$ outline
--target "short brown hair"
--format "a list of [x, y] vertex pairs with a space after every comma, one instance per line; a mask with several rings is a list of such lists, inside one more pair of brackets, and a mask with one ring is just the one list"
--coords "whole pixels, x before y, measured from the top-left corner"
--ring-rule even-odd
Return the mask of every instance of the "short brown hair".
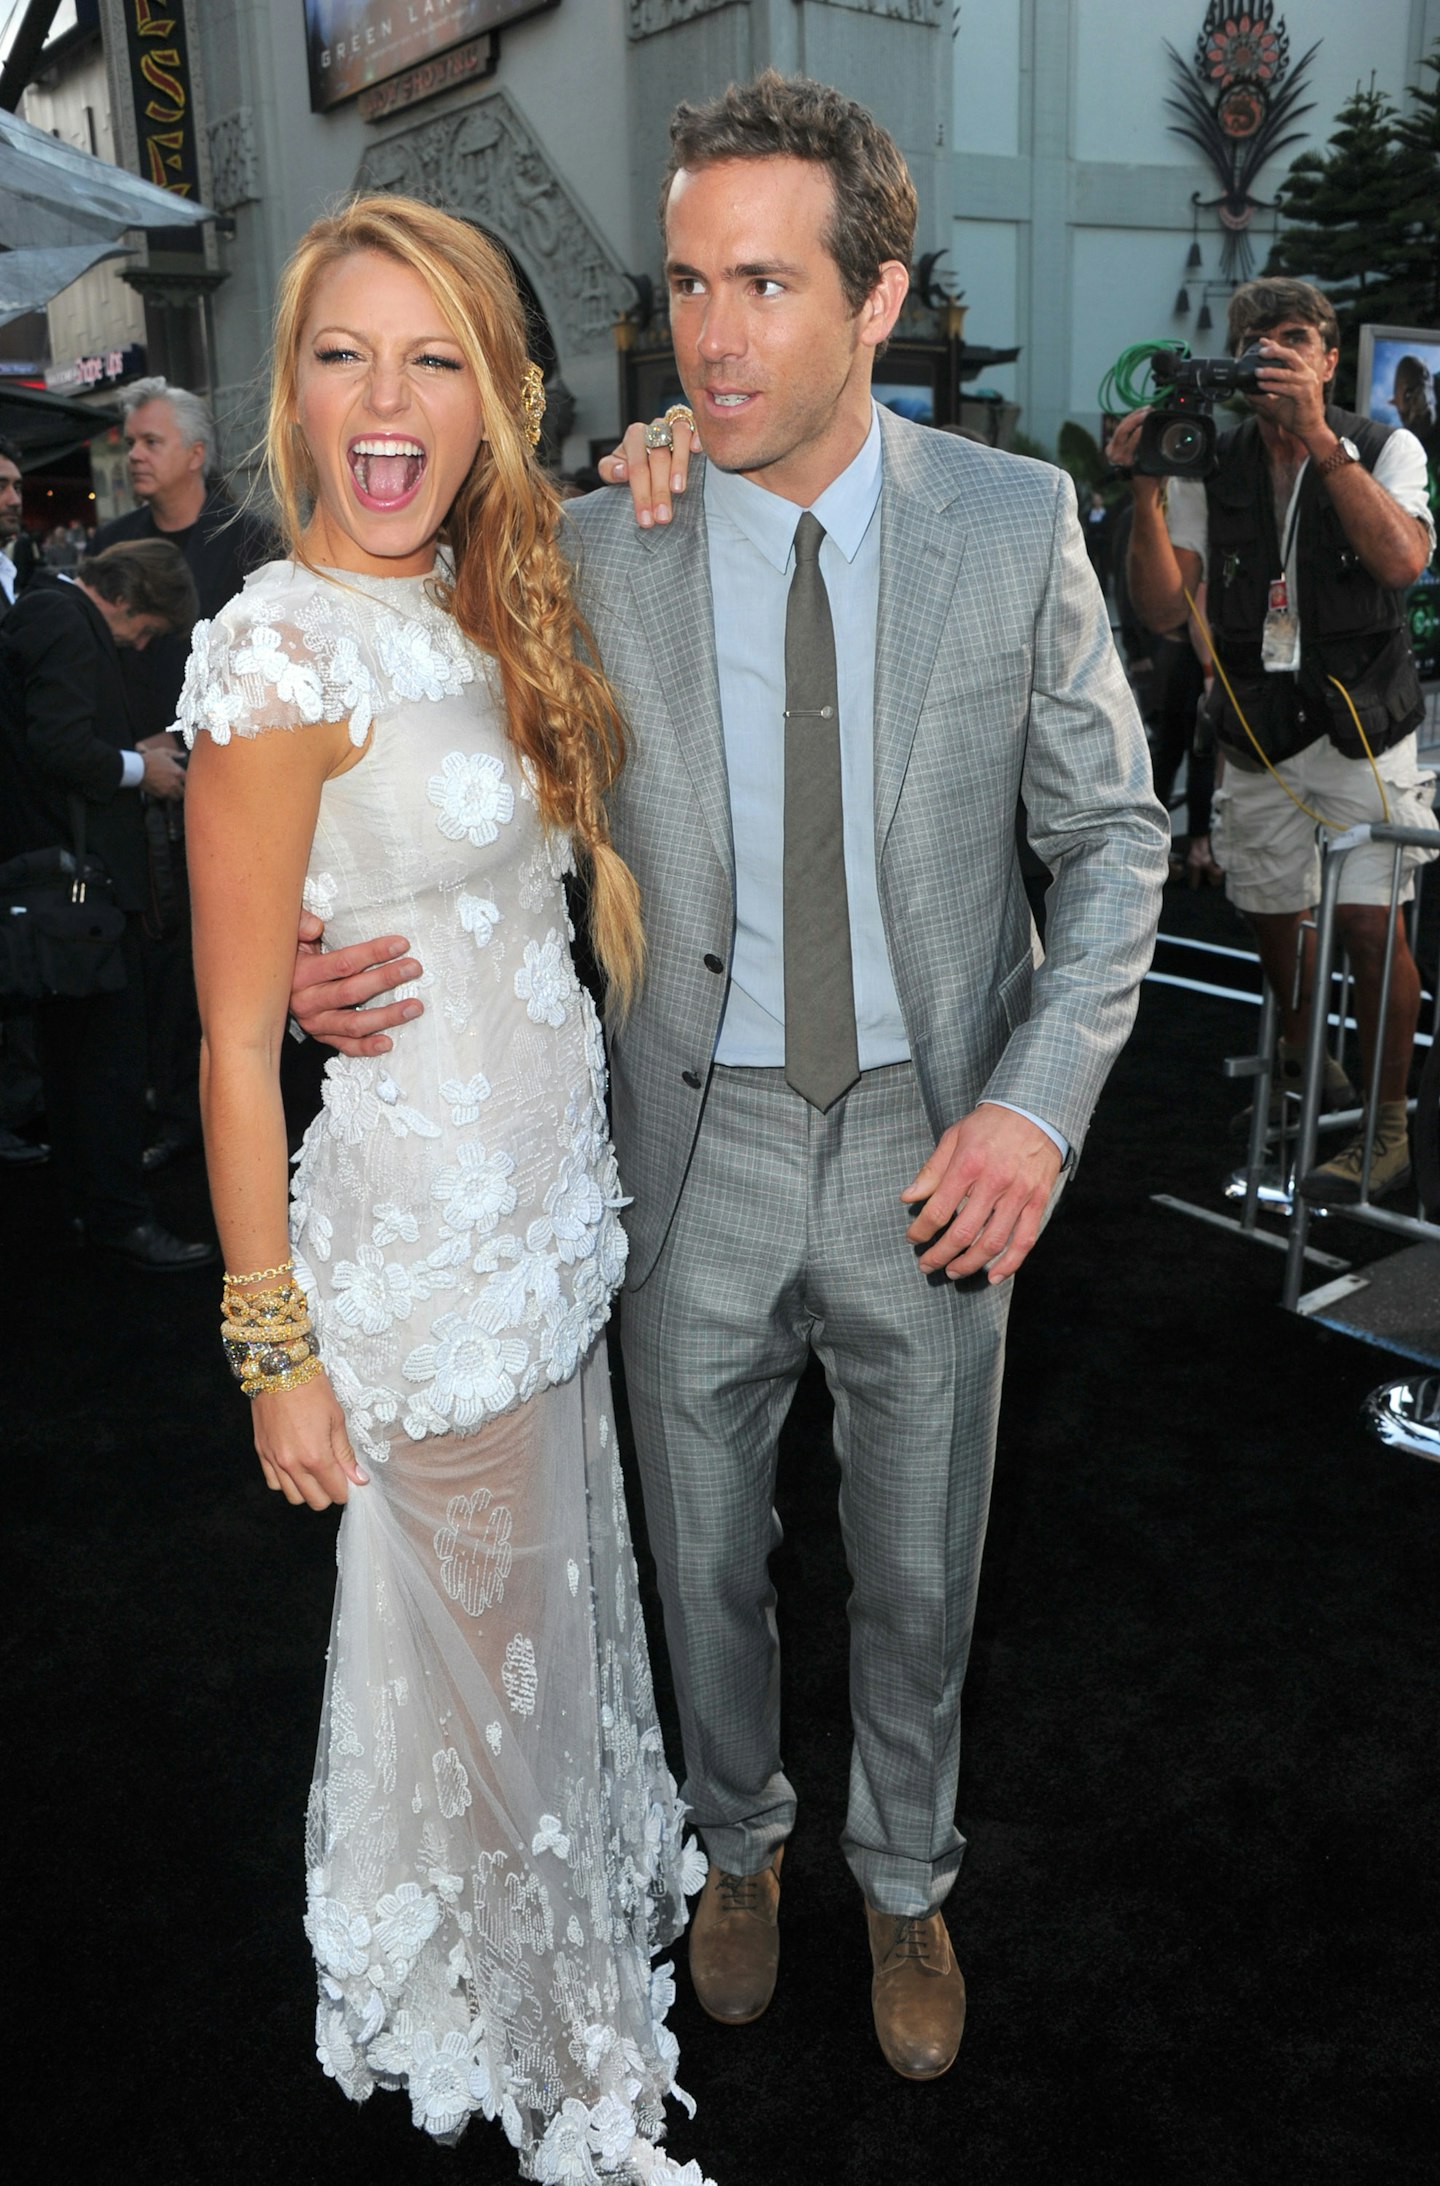
[[825, 239], [851, 310], [858, 312], [878, 281], [882, 263], [911, 263], [918, 209], [915, 187], [893, 138], [867, 110], [832, 87], [767, 69], [746, 85], [734, 85], [702, 106], [678, 105], [670, 122], [671, 154], [662, 186], [660, 209], [662, 233], [669, 191], [677, 174], [734, 159], [796, 158], [827, 167], [835, 203]]
[[121, 542], [84, 561], [79, 574], [81, 583], [105, 600], [125, 606], [133, 613], [157, 617], [171, 630], [186, 636], [198, 616], [198, 601], [190, 570], [178, 548], [160, 538]]
[[1340, 332], [1335, 311], [1323, 293], [1306, 281], [1288, 278], [1262, 278], [1244, 284], [1231, 295], [1227, 316], [1227, 339], [1233, 355], [1286, 319], [1298, 319], [1319, 329], [1325, 349], [1339, 348]]

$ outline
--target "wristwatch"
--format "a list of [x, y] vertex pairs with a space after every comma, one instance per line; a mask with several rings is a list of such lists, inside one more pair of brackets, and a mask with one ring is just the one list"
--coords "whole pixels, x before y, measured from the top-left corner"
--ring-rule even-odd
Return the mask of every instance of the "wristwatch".
[[1360, 452], [1354, 441], [1343, 436], [1334, 450], [1316, 466], [1317, 476], [1323, 478], [1344, 465], [1360, 462]]

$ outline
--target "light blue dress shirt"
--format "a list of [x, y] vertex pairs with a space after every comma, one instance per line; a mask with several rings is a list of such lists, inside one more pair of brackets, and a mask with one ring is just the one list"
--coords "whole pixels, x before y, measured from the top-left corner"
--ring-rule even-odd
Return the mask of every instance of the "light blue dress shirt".
[[[728, 1000], [716, 1060], [729, 1065], [783, 1066], [785, 1046], [783, 975], [784, 658], [785, 624], [800, 507], [749, 480], [708, 465], [704, 487], [721, 708], [730, 793], [735, 867], [736, 934]], [[859, 1062], [862, 1070], [909, 1058], [909, 1046], [889, 963], [878, 897], [873, 812], [873, 698], [878, 607], [882, 455], [878, 419], [859, 453], [812, 505], [825, 534], [819, 553], [836, 639], [846, 876]]]
[[[731, 810], [736, 924], [728, 999], [716, 1049], [717, 1063], [742, 1067], [783, 1067], [785, 1051], [783, 946], [784, 640], [795, 531], [804, 510], [744, 477], [706, 465], [703, 485], [721, 711]], [[819, 552], [836, 641], [845, 858], [858, 1057], [862, 1071], [909, 1059], [910, 1049], [889, 960], [878, 892], [874, 823], [874, 689], [880, 577], [882, 446], [878, 414], [873, 408], [870, 431], [858, 455], [815, 501], [811, 511], [826, 533]], [[1048, 1134], [1065, 1158], [1069, 1143], [1042, 1119], [1019, 1109]]]

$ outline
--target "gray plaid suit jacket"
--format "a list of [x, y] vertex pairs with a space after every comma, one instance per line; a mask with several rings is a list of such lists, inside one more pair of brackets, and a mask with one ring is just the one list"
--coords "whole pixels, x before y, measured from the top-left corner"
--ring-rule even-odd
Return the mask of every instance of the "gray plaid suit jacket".
[[[936, 1135], [984, 1098], [1000, 1098], [1046, 1119], [1079, 1150], [1106, 1074], [1129, 1032], [1152, 948], [1168, 854], [1168, 825], [1151, 789], [1147, 747], [1082, 541], [1070, 480], [1058, 472], [882, 413], [884, 471], [875, 714], [875, 822], [880, 892], [890, 958], [923, 1097]], [[733, 931], [733, 854], [702, 494], [697, 472], [669, 527], [637, 528], [628, 494], [608, 489], [569, 506], [580, 600], [630, 725], [630, 757], [613, 799], [613, 837], [639, 882], [651, 956], [643, 994], [612, 1044], [613, 1124], [630, 1208], [630, 1283], [643, 1283], [665, 1241], [699, 1128], [725, 999]], [[1013, 834], [1017, 800], [1024, 796], [1031, 844], [1053, 873], [1042, 957], [1024, 891]]]

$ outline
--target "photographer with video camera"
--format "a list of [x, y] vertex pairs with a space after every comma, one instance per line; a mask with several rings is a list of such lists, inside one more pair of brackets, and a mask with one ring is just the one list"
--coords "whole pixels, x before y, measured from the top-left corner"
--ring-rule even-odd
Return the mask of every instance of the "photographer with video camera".
[[[1115, 430], [1108, 453], [1133, 479], [1134, 512], [1127, 573], [1137, 613], [1156, 631], [1179, 625], [1203, 582], [1216, 666], [1216, 730], [1225, 765], [1214, 813], [1215, 846], [1231, 899], [1248, 917], [1283, 1018], [1279, 1083], [1298, 1083], [1309, 1011], [1309, 951], [1295, 1001], [1297, 949], [1321, 884], [1316, 824], [1339, 830], [1367, 821], [1434, 829], [1432, 774], [1419, 768], [1415, 730], [1424, 708], [1401, 602], [1434, 548], [1423, 451], [1413, 435], [1340, 410], [1328, 399], [1338, 360], [1339, 326], [1327, 298], [1305, 281], [1266, 278], [1242, 285], [1230, 299], [1227, 330], [1232, 359], [1167, 364], [1179, 399], [1165, 408], [1133, 411]], [[1378, 1110], [1369, 1188], [1372, 1198], [1409, 1182], [1406, 1094], [1420, 1001], [1419, 976], [1398, 918], [1388, 1008], [1379, 1022], [1394, 851], [1366, 844], [1346, 858], [1336, 921], [1350, 959], [1366, 1084], [1379, 1052]], [[1304, 1197], [1333, 1205], [1361, 1198], [1364, 1133], [1300, 1182]], [[1207, 413], [1215, 396], [1238, 391], [1252, 415], [1217, 435]], [[1330, 1062], [1326, 1092], [1332, 1108], [1354, 1097], [1338, 1063]], [[1433, 853], [1406, 850], [1402, 901], [1413, 893], [1412, 868]]]

